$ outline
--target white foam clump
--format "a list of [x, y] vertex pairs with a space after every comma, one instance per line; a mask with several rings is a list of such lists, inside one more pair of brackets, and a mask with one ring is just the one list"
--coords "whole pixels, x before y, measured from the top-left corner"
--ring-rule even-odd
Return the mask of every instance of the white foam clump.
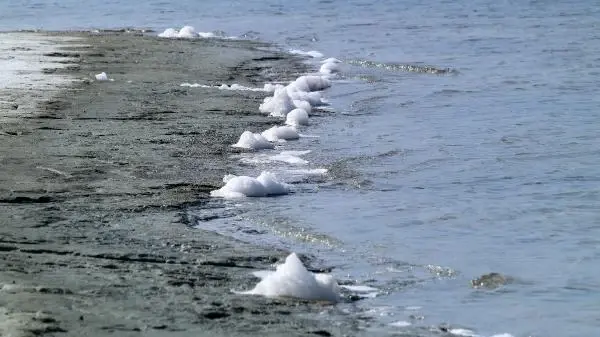
[[413, 325], [409, 322], [405, 321], [398, 321], [389, 324], [390, 326], [399, 327], [407, 327]]
[[293, 110], [296, 107], [291, 99], [288, 94], [286, 88], [278, 88], [272, 97], [266, 97], [263, 102], [259, 107], [260, 112], [268, 113], [272, 116], [277, 117], [285, 117], [289, 111]]
[[263, 171], [257, 178], [246, 176], [238, 176], [228, 175], [224, 177], [225, 184], [222, 188], [209, 192], [212, 197], [232, 198], [249, 197], [262, 197], [288, 194], [291, 190], [290, 186], [288, 184], [281, 182], [270, 172]]
[[97, 74], [95, 76], [96, 80], [99, 81], [107, 81], [109, 80], [108, 76], [105, 72], [101, 72], [103, 73]]
[[196, 32], [194, 26], [183, 26], [179, 31], [175, 29], [171, 28], [167, 28], [164, 32], [159, 34], [158, 37], [169, 38], [188, 38], [188, 39], [200, 37], [205, 38], [209, 38], [216, 37], [215, 33], [209, 32]]
[[262, 132], [261, 135], [267, 140], [272, 142], [292, 140], [299, 139], [299, 135], [297, 131], [294, 127], [288, 126], [274, 126]]
[[322, 105], [326, 103], [322, 101], [320, 93], [315, 92], [323, 90], [331, 86], [331, 82], [327, 79], [321, 76], [311, 75], [299, 76], [295, 81], [284, 87], [283, 86], [265, 85], [265, 89], [274, 89], [274, 96], [265, 98], [259, 109], [262, 112], [268, 113], [272, 116], [277, 117], [286, 117], [287, 113], [297, 108], [301, 108], [307, 111], [311, 110], [311, 106], [316, 105]]
[[323, 63], [322, 64], [319, 71], [319, 72], [325, 74], [330, 74], [334, 73], [339, 72], [340, 68], [341, 61], [335, 58], [329, 58], [321, 62]]
[[304, 151], [283, 151], [280, 153], [274, 156], [269, 157], [269, 159], [276, 161], [286, 162], [286, 163], [294, 165], [305, 165], [309, 162], [299, 157], [303, 155], [311, 152], [310, 150], [306, 150]]
[[213, 38], [218, 36], [212, 32], [197, 32], [198, 36], [204, 38]]
[[314, 75], [305, 75], [299, 77], [294, 81], [287, 86], [292, 88], [298, 91], [310, 92], [315, 91], [321, 91], [330, 87], [332, 83], [328, 79], [322, 76]]
[[[448, 332], [451, 334], [459, 336], [472, 337], [484, 337], [482, 336], [477, 334], [471, 330], [467, 329], [457, 328], [453, 328], [455, 329], [450, 329]], [[496, 334], [489, 337], [514, 337], [514, 336], [508, 333], [503, 333], [501, 334]]]
[[166, 29], [163, 33], [158, 34], [159, 37], [168, 38], [194, 38], [198, 36], [196, 32], [195, 31], [194, 27], [190, 26], [183, 26], [179, 31], [175, 29], [171, 28]]
[[367, 298], [375, 298], [378, 294], [379, 293], [377, 288], [369, 287], [371, 286], [359, 285], [342, 285], [341, 287], [349, 290], [353, 292], [358, 293], [360, 297]]
[[289, 112], [286, 117], [286, 124], [292, 126], [308, 125], [309, 123], [309, 118], [308, 114], [306, 110], [300, 108], [296, 108]]
[[258, 88], [248, 87], [235, 83], [230, 85], [224, 84], [212, 86], [211, 85], [207, 85], [196, 83], [190, 83], [186, 82], [179, 85], [182, 87], [201, 88], [213, 88], [221, 90], [242, 91], [260, 91], [258, 92], [270, 91], [263, 88]]
[[341, 297], [337, 283], [331, 275], [325, 274], [315, 274], [307, 270], [295, 253], [292, 253], [286, 258], [285, 263], [277, 266], [275, 271], [267, 271], [255, 272], [254, 275], [262, 279], [252, 290], [239, 293], [243, 294], [260, 295], [268, 297], [291, 297], [308, 300], [335, 302], [339, 301]]
[[327, 103], [323, 101], [322, 97], [320, 92], [309, 92], [294, 90], [296, 89], [290, 86], [286, 88], [289, 96], [297, 107], [301, 107], [295, 101], [304, 101], [308, 102], [310, 106], [319, 106], [327, 104]]
[[274, 92], [278, 89], [284, 88], [285, 86], [281, 84], [265, 83], [263, 89], [264, 91], [269, 92]]
[[262, 135], [257, 133], [253, 133], [250, 131], [244, 131], [240, 137], [237, 143], [231, 146], [236, 147], [256, 150], [265, 149], [274, 149], [274, 144], [270, 142]]
[[304, 51], [296, 49], [291, 49], [293, 50], [288, 51], [293, 54], [305, 56], [309, 56], [313, 58], [321, 58], [324, 56], [323, 54], [319, 52], [314, 50], [310, 51]]

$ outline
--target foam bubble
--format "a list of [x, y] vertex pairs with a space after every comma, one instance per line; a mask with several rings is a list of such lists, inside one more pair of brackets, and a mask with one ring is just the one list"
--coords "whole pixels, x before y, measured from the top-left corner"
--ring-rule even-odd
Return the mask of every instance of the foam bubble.
[[160, 37], [167, 38], [177, 38], [178, 36], [178, 31], [172, 28], [167, 28], [164, 32], [159, 34], [158, 36]]
[[326, 104], [322, 99], [321, 92], [309, 92], [294, 90], [294, 87], [287, 87], [289, 97], [294, 101], [304, 101], [308, 102], [311, 106], [315, 106], [326, 105]]
[[251, 131], [244, 131], [240, 137], [237, 143], [232, 145], [233, 147], [237, 147], [256, 150], [265, 149], [273, 149], [275, 144], [270, 143], [265, 137], [260, 134], [249, 132]]
[[342, 287], [351, 291], [365, 293], [378, 291], [378, 289], [376, 288], [371, 287], [362, 285], [343, 285], [340, 287]]
[[198, 36], [204, 38], [212, 38], [217, 37], [217, 35], [211, 32], [197, 32]]
[[192, 38], [197, 37], [197, 33], [195, 31], [194, 27], [190, 26], [185, 26], [181, 28], [181, 29], [178, 33], [178, 37], [183, 38]]
[[107, 81], [109, 80], [108, 76], [105, 72], [101, 72], [103, 73], [97, 74], [95, 76], [96, 80], [99, 81]]
[[331, 86], [331, 82], [326, 78], [322, 76], [312, 75], [305, 75], [299, 77], [294, 81], [288, 85], [288, 88], [298, 91], [310, 92], [315, 91], [320, 91], [328, 88]]
[[274, 126], [269, 129], [264, 131], [260, 134], [267, 140], [272, 142], [281, 141], [294, 140], [299, 138], [299, 134], [295, 128], [290, 126]]
[[324, 56], [323, 54], [319, 52], [314, 50], [310, 51], [304, 51], [296, 49], [291, 49], [293, 50], [288, 51], [293, 54], [305, 56], [309, 56], [313, 58], [321, 58]]
[[474, 337], [480, 337], [471, 330], [459, 328], [454, 328], [456, 329], [450, 329], [448, 332], [451, 334], [459, 336]]
[[286, 163], [294, 165], [305, 165], [309, 162], [303, 159], [299, 157], [310, 152], [310, 150], [306, 150], [308, 151], [282, 151], [280, 154], [273, 156], [270, 157], [271, 160], [286, 162]]
[[268, 83], [264, 84], [263, 90], [267, 92], [274, 92], [278, 89], [281, 89], [285, 87], [284, 85], [280, 84], [279, 84]]
[[390, 326], [399, 327], [407, 327], [413, 325], [409, 322], [405, 321], [398, 321], [389, 324]]
[[293, 103], [296, 108], [305, 110], [308, 114], [309, 113], [312, 111], [312, 107], [309, 102], [301, 100], [293, 100]]
[[263, 102], [259, 107], [260, 112], [268, 113], [272, 116], [277, 117], [285, 117], [289, 111], [293, 110], [295, 107], [285, 88], [279, 88], [275, 90], [273, 97], [269, 97], [265, 98]]
[[296, 108], [288, 113], [286, 117], [286, 124], [291, 126], [308, 125], [309, 123], [309, 118], [308, 114], [305, 110], [300, 108]]
[[157, 35], [160, 37], [165, 38], [185, 38], [189, 39], [196, 38], [214, 38], [218, 36], [211, 32], [196, 32], [194, 26], [187, 26], [182, 27], [179, 31], [173, 28], [168, 28], [163, 32]]
[[219, 85], [217, 86], [213, 86], [196, 83], [186, 83], [188, 82], [180, 84], [181, 87], [185, 87], [198, 88], [196, 87], [205, 88], [213, 88], [221, 90], [242, 91], [260, 91], [258, 92], [268, 91], [263, 88], [256, 88], [243, 86], [235, 83], [230, 85], [224, 84]]
[[268, 297], [291, 297], [309, 300], [317, 300], [333, 302], [338, 302], [340, 298], [339, 288], [336, 282], [331, 275], [325, 274], [315, 274], [308, 271], [294, 252], [286, 258], [285, 263], [277, 266], [276, 271], [253, 273], [262, 280], [252, 290], [239, 293], [243, 294], [260, 295]]
[[341, 61], [337, 59], [333, 58], [329, 58], [321, 62], [323, 63], [322, 64], [319, 71], [319, 72], [325, 74], [330, 74], [334, 73], [339, 72], [340, 68], [340, 65]]
[[232, 198], [249, 197], [262, 197], [288, 194], [292, 190], [288, 184], [279, 181], [272, 173], [267, 172], [263, 172], [256, 178], [245, 176], [237, 176], [229, 175], [225, 176], [226, 184], [222, 188], [209, 192], [212, 197]]

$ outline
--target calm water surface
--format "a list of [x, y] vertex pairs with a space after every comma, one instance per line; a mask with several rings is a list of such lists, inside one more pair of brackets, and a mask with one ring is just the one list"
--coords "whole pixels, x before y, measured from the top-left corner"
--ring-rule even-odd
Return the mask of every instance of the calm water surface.
[[[316, 118], [306, 133], [320, 136], [291, 143], [289, 148], [313, 150], [306, 157], [313, 167], [327, 167], [331, 173], [320, 181], [296, 185], [297, 193], [280, 198], [250, 200], [241, 205], [217, 202], [243, 213], [214, 226], [227, 233], [226, 226], [247, 226], [259, 229], [265, 238], [252, 238], [314, 253], [326, 264], [332, 265], [337, 278], [381, 288], [379, 296], [339, 310], [377, 317], [367, 324], [373, 333], [407, 332], [416, 335], [428, 335], [426, 327], [442, 324], [469, 328], [484, 336], [506, 332], [518, 336], [595, 336], [600, 334], [600, 100], [600, 6], [592, 0], [562, 1], [339, 1], [154, 1], [136, 2], [117, 0], [104, 2], [80, 1], [0, 1], [0, 30], [29, 29], [81, 29], [132, 26], [162, 29], [190, 24], [200, 31], [222, 30], [236, 36], [244, 34], [280, 44], [283, 48], [314, 49], [346, 61], [342, 75], [327, 94], [335, 113]], [[487, 272], [500, 272], [515, 278], [513, 283], [496, 290], [482, 291], [470, 289], [469, 280]], [[449, 68], [455, 71], [441, 75], [404, 70], [407, 64]], [[411, 327], [391, 327], [389, 322], [410, 321]]]

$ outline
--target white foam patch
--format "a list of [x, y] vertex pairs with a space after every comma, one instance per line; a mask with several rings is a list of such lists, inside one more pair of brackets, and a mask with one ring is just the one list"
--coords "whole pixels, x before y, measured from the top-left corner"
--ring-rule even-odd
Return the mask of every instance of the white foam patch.
[[314, 50], [310, 51], [304, 51], [296, 49], [293, 49], [289, 51], [292, 54], [307, 56], [314, 58], [321, 58], [324, 56], [323, 54], [319, 52]]
[[293, 100], [293, 105], [294, 103], [295, 108], [304, 110], [308, 113], [306, 114], [310, 114], [312, 110], [312, 107], [309, 102], [301, 100]]
[[319, 72], [325, 74], [329, 74], [336, 73], [340, 71], [340, 64], [343, 63], [339, 60], [334, 58], [329, 58], [321, 62], [323, 63], [322, 64], [319, 71]]
[[247, 154], [243, 154], [240, 159], [241, 162], [248, 164], [263, 164], [275, 162], [284, 162], [291, 165], [306, 165], [310, 162], [299, 157], [310, 152], [310, 150], [305, 151], [283, 151], [278, 154], [274, 155], [262, 154], [253, 154], [251, 157]]
[[308, 102], [312, 106], [318, 106], [327, 104], [322, 98], [321, 92], [309, 92], [294, 90], [294, 87], [288, 86], [287, 89], [289, 97], [294, 101], [304, 101]]
[[413, 325], [409, 322], [405, 321], [398, 321], [389, 324], [390, 326], [399, 327], [407, 327]]
[[374, 298], [379, 294], [379, 290], [376, 288], [371, 287], [362, 285], [343, 285], [339, 287], [341, 287], [358, 294], [360, 297], [367, 298]]
[[264, 86], [264, 91], [269, 92], [274, 92], [278, 89], [286, 88], [285, 87], [285, 86], [281, 84], [266, 83]]
[[273, 97], [266, 97], [263, 102], [259, 107], [259, 110], [264, 113], [268, 113], [272, 116], [277, 117], [286, 117], [287, 113], [295, 108], [296, 108], [288, 94], [286, 88], [279, 88], [275, 90]]
[[232, 198], [249, 197], [263, 197], [290, 194], [291, 188], [288, 184], [281, 182], [270, 172], [263, 171], [257, 178], [246, 176], [239, 176], [227, 175], [224, 179], [226, 182], [225, 186], [217, 190], [211, 191], [210, 195], [213, 197]]
[[274, 144], [270, 142], [263, 136], [261, 134], [253, 133], [249, 131], [244, 131], [240, 137], [237, 143], [231, 146], [236, 147], [250, 149], [254, 150], [269, 149], [274, 149]]
[[[449, 333], [457, 336], [474, 337], [483, 337], [482, 335], [478, 335], [473, 331], [468, 329], [456, 328], [455, 329], [451, 329], [448, 331]], [[508, 333], [503, 333], [501, 334], [496, 334], [489, 337], [514, 337], [514, 336]]]
[[456, 329], [450, 329], [448, 332], [454, 335], [460, 336], [473, 337], [479, 337], [479, 335], [475, 334], [472, 330], [459, 328], [454, 328]]
[[172, 28], [168, 28], [157, 36], [164, 38], [184, 38], [188, 39], [197, 38], [214, 38], [219, 36], [211, 32], [197, 32], [193, 26], [185, 26], [178, 30]]
[[262, 132], [261, 135], [267, 140], [273, 142], [282, 141], [295, 140], [300, 138], [298, 132], [294, 127], [288, 126], [274, 126]]
[[331, 82], [326, 78], [322, 76], [312, 75], [305, 75], [299, 77], [294, 81], [287, 86], [294, 90], [308, 92], [325, 90], [331, 86]]
[[307, 150], [309, 151], [282, 151], [280, 154], [273, 156], [270, 157], [271, 160], [285, 162], [289, 164], [296, 165], [307, 165], [308, 161], [300, 157], [300, 156], [308, 153], [311, 151]]
[[331, 275], [325, 274], [315, 274], [308, 271], [294, 252], [286, 258], [285, 263], [277, 266], [276, 271], [255, 273], [253, 274], [262, 280], [251, 290], [237, 293], [243, 294], [260, 295], [270, 297], [291, 297], [309, 300], [336, 302], [340, 300], [339, 288], [336, 282]]
[[213, 86], [196, 83], [186, 83], [188, 82], [180, 84], [181, 87], [202, 88], [212, 88], [221, 90], [242, 91], [249, 91], [262, 92], [269, 91], [264, 88], [256, 88], [243, 86], [235, 83], [230, 85], [224, 84], [219, 85], [217, 86]]
[[99, 81], [107, 81], [109, 80], [108, 76], [105, 72], [101, 72], [103, 73], [97, 74], [95, 76], [96, 80]]
[[308, 114], [306, 110], [300, 108], [296, 108], [288, 113], [286, 117], [286, 124], [292, 126], [296, 127], [294, 126], [308, 125], [309, 123], [309, 118]]
[[197, 32], [198, 36], [202, 38], [213, 38], [217, 37], [217, 35], [211, 32]]
[[361, 285], [344, 285], [340, 286], [351, 291], [356, 292], [366, 293], [373, 292], [377, 292], [378, 290], [377, 288]]

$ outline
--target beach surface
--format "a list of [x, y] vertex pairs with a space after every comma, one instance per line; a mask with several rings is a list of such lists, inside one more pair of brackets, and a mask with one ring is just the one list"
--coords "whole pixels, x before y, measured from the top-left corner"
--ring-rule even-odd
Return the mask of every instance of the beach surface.
[[[290, 80], [307, 71], [301, 61], [260, 42], [210, 39], [162, 39], [139, 32], [114, 31], [90, 33], [2, 33], [2, 61], [12, 66], [3, 73], [2, 99], [0, 111], [0, 336], [154, 336], [339, 335], [354, 328], [334, 326], [318, 314], [333, 309], [332, 305], [285, 299], [269, 299], [235, 294], [232, 290], [248, 290], [258, 281], [250, 275], [253, 270], [269, 269], [289, 252], [241, 242], [193, 227], [194, 221], [185, 210], [206, 203], [209, 191], [220, 188], [224, 174], [234, 173], [233, 144], [244, 130], [260, 131], [280, 122], [258, 112], [258, 105], [268, 93], [180, 87], [185, 82], [219, 85], [224, 83], [258, 87], [269, 81]], [[109, 81], [97, 81], [94, 75], [106, 71]]]

